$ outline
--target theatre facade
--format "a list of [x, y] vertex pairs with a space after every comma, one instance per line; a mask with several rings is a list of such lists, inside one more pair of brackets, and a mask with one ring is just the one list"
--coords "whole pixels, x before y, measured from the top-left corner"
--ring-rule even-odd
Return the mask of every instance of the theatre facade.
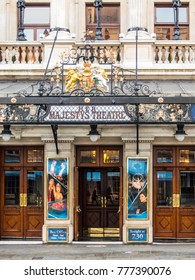
[[[188, 12], [189, 27], [182, 26], [183, 34], [190, 36], [176, 40], [158, 39], [160, 30], [166, 27], [152, 26], [147, 17], [140, 16], [147, 12], [147, 2], [153, 18], [157, 9], [166, 8], [167, 0], [161, 8], [162, 1], [134, 1], [104, 1], [101, 11], [114, 7], [114, 11], [119, 11], [120, 20], [125, 15], [124, 21], [119, 20], [120, 34], [116, 26], [108, 24], [109, 36], [103, 23], [103, 39], [94, 38], [84, 26], [96, 30], [96, 21], [92, 20], [95, 10], [92, 1], [59, 1], [61, 7], [59, 17], [55, 16], [60, 6], [54, 1], [43, 1], [36, 7], [37, 1], [25, 1], [25, 9], [47, 7], [52, 15], [48, 33], [40, 40], [14, 40], [8, 31], [9, 39], [4, 42], [6, 36], [1, 33], [0, 54], [0, 123], [1, 127], [0, 148], [0, 171], [1, 175], [0, 192], [0, 240], [39, 240], [45, 243], [73, 243], [89, 241], [132, 243], [141, 243], [187, 241], [195, 239], [195, 94], [194, 70], [195, 64], [193, 33], [190, 28], [193, 23], [193, 3], [184, 1], [182, 13]], [[22, 12], [15, 4], [8, 4], [7, 13]], [[77, 24], [81, 13], [86, 14], [85, 23]], [[28, 34], [28, 23], [23, 31]], [[70, 11], [69, 15], [65, 12], [68, 7]], [[132, 6], [137, 13], [132, 14]], [[87, 30], [83, 38], [82, 30]], [[169, 11], [173, 8], [168, 4]], [[17, 29], [14, 35], [17, 39]]]

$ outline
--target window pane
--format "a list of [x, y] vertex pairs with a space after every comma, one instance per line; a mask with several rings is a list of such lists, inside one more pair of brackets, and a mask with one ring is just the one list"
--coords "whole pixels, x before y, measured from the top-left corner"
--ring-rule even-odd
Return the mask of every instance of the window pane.
[[[109, 5], [111, 6], [104, 6], [101, 10], [101, 23], [104, 24], [115, 24], [120, 23], [120, 19], [119, 6], [113, 6]], [[96, 15], [96, 11], [94, 7], [87, 7], [87, 24], [93, 24], [97, 23]]]
[[[156, 10], [156, 23], [174, 23], [174, 12], [172, 7], [157, 7]], [[187, 10], [187, 8], [185, 7], [180, 7], [179, 10], [179, 23], [188, 23]]]
[[155, 30], [156, 35], [156, 39], [159, 40], [169, 40], [171, 39], [170, 34], [170, 28], [168, 27], [157, 27]]
[[26, 7], [24, 17], [24, 24], [49, 24], [50, 20], [50, 14], [49, 16], [50, 8], [48, 7]]
[[173, 151], [171, 150], [165, 149], [161, 149], [163, 150], [158, 150], [157, 153], [157, 162], [160, 163], [169, 163], [173, 162]]
[[32, 29], [24, 29], [24, 33], [26, 37], [27, 41], [33, 41], [34, 39], [34, 30]]
[[20, 176], [20, 171], [5, 171], [5, 187], [4, 185], [5, 190], [4, 199], [5, 205], [19, 205], [19, 194]]
[[42, 182], [43, 172], [41, 171], [33, 171], [27, 173], [27, 197], [28, 197], [27, 201], [27, 205], [32, 205], [41, 206], [42, 204]]
[[191, 150], [180, 150], [180, 154], [179, 161], [181, 163], [194, 163], [195, 161], [195, 151]]
[[117, 7], [112, 6], [114, 7], [107, 7], [105, 6], [101, 11], [101, 17], [102, 23], [111, 23], [115, 24], [120, 22], [119, 15], [119, 6]]
[[180, 179], [181, 195], [180, 202], [181, 206], [188, 206], [195, 205], [195, 172], [189, 172], [191, 171], [187, 172], [181, 172], [180, 175]]
[[81, 151], [80, 154], [80, 161], [81, 159], [80, 163], [96, 163], [96, 150], [93, 150], [89, 151]]
[[105, 40], [118, 40], [119, 38], [119, 28], [113, 28], [107, 27], [109, 28], [105, 28], [105, 34], [104, 36]]
[[168, 171], [161, 171], [157, 172], [157, 206], [172, 206], [172, 172]]
[[[102, 35], [105, 40], [117, 40], [119, 39], [120, 27], [120, 5], [118, 4], [105, 4], [101, 10], [101, 19]], [[92, 31], [94, 32], [90, 35], [94, 38], [96, 35], [96, 26], [97, 24], [96, 11], [92, 4], [88, 4], [86, 8], [86, 30]]]
[[4, 157], [5, 155], [5, 163], [19, 163], [20, 161], [20, 151], [18, 150], [5, 150]]
[[46, 29], [42, 28], [40, 28], [36, 30], [36, 37], [38, 41], [40, 39], [40, 35], [43, 34], [45, 37], [49, 35], [49, 29], [45, 28]]
[[103, 162], [106, 163], [119, 163], [119, 150], [103, 150]]
[[27, 153], [27, 162], [43, 162], [43, 150], [34, 149], [30, 150], [30, 148]]
[[189, 39], [189, 35], [187, 34], [189, 34], [188, 27], [180, 27], [180, 38], [183, 40], [188, 40]]

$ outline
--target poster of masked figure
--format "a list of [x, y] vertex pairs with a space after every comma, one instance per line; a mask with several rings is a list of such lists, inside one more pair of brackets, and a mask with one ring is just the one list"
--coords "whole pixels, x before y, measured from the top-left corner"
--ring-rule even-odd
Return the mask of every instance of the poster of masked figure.
[[67, 219], [68, 217], [67, 201], [68, 199], [67, 194], [68, 196], [68, 160], [69, 159], [66, 158], [62, 159], [48, 159], [47, 169], [48, 185], [48, 219]]
[[147, 219], [148, 217], [148, 209], [147, 196], [148, 188], [147, 190], [148, 170], [148, 162], [147, 158], [128, 158], [127, 167], [128, 171], [128, 218], [131, 219]]

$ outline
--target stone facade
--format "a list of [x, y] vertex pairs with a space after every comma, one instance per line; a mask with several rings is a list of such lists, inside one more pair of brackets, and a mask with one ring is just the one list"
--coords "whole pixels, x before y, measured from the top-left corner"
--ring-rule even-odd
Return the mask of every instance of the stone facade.
[[[127, 29], [137, 26], [143, 28], [147, 28], [148, 32], [138, 34], [138, 76], [140, 80], [181, 80], [191, 81], [195, 80], [195, 73], [194, 69], [195, 63], [195, 28], [195, 0], [185, 0], [181, 2], [190, 4], [189, 13], [190, 41], [156, 41], [154, 34], [154, 3], [162, 3], [162, 0], [120, 0], [108, 0], [103, 3], [120, 3], [121, 10], [120, 14], [121, 22], [121, 37], [116, 41], [108, 41], [94, 42], [94, 46], [121, 47], [121, 57], [120, 66], [130, 69], [135, 72], [136, 67], [135, 60], [136, 51], [135, 46], [136, 42], [135, 33], [129, 33]], [[52, 47], [55, 33], [37, 42], [17, 42], [17, 13], [16, 0], [0, 0], [1, 15], [0, 22], [0, 46], [2, 59], [0, 65], [0, 83], [16, 80], [24, 81], [42, 79]], [[144, 227], [148, 229], [148, 243], [153, 242], [153, 225], [152, 168], [153, 164], [152, 153], [153, 145], [170, 144], [174, 145], [178, 144], [173, 135], [175, 131], [175, 125], [168, 125], [158, 128], [154, 125], [140, 126], [140, 132], [139, 155], [136, 154], [136, 126], [122, 126], [116, 125], [101, 125], [101, 138], [97, 144], [102, 145], [123, 145], [123, 192], [127, 194], [127, 157], [149, 157], [149, 179], [150, 183], [149, 210], [149, 219], [142, 221], [128, 221], [127, 216], [127, 200], [124, 200], [123, 209], [123, 242], [128, 242], [126, 232], [128, 227]], [[75, 147], [82, 144], [87, 146], [91, 145], [88, 135], [89, 125], [79, 126], [60, 126], [59, 131], [59, 152], [57, 156], [51, 129], [46, 126], [32, 128], [27, 125], [19, 125], [11, 129], [15, 137], [8, 143], [11, 145], [44, 145], [45, 153], [45, 167], [49, 158], [57, 158], [68, 157], [70, 161], [70, 174], [69, 183], [70, 187], [69, 200], [69, 219], [57, 221], [47, 219], [47, 206], [44, 210], [43, 242], [47, 242], [47, 227], [66, 226], [69, 232], [68, 242], [72, 242], [74, 238], [74, 218], [75, 196], [74, 191]], [[26, 0], [26, 3], [50, 3], [51, 11], [51, 28], [59, 27], [69, 29], [71, 33], [60, 34], [53, 51], [49, 67], [54, 66], [63, 50], [69, 51], [74, 44], [78, 47], [82, 44], [79, 40], [83, 35], [85, 28], [85, 4], [94, 1], [76, 0]], [[187, 145], [194, 145], [195, 128], [189, 125], [186, 129], [187, 136], [183, 143]], [[16, 60], [19, 46], [23, 51], [23, 59], [14, 64], [12, 60], [14, 48], [16, 54]], [[179, 55], [179, 61], [169, 60], [170, 48]], [[44, 190], [47, 195], [47, 179], [44, 183]], [[172, 89], [168, 89], [168, 95], [173, 95]], [[10, 93], [2, 89], [3, 95]], [[170, 0], [164, 0], [163, 3], [170, 3]], [[41, 49], [41, 61], [38, 60]], [[45, 194], [45, 206], [47, 204], [47, 198]], [[1, 139], [1, 146], [5, 144]], [[28, 56], [25, 52], [28, 48]]]

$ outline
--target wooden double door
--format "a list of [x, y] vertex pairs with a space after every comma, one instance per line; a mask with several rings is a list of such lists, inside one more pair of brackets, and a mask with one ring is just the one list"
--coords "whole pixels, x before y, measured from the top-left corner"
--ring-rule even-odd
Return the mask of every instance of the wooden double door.
[[95, 237], [112, 239], [119, 240], [120, 238], [120, 203], [121, 181], [121, 175], [120, 168], [83, 168], [79, 170], [80, 175], [79, 194], [80, 213], [79, 214], [79, 239], [91, 238]]
[[1, 238], [37, 238], [42, 236], [43, 216], [44, 211], [43, 206], [43, 149], [38, 147], [29, 147], [23, 148], [14, 147], [12, 148], [3, 148], [1, 151], [2, 158], [1, 165], [1, 184], [0, 188], [1, 196], [1, 229], [0, 234]]
[[195, 239], [195, 148], [187, 147], [156, 147], [154, 151], [154, 158], [155, 162], [154, 173], [154, 209], [153, 213], [154, 221], [154, 239]]

